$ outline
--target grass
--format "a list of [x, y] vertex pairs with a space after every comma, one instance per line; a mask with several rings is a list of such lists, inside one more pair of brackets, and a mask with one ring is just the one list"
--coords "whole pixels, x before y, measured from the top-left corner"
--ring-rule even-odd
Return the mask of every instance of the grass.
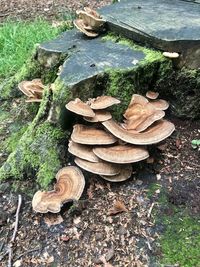
[[42, 19], [37, 19], [31, 22], [20, 21], [16, 22], [7, 21], [0, 26], [0, 80], [7, 78], [15, 74], [22, 66], [26, 60], [30, 57], [34, 47], [36, 44], [53, 38], [59, 34], [60, 30], [59, 28], [53, 28], [50, 23]]

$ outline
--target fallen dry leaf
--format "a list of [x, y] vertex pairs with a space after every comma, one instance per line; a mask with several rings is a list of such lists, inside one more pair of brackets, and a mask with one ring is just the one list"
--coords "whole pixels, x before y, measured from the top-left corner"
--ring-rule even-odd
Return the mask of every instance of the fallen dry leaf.
[[176, 146], [179, 150], [181, 147], [181, 140], [180, 139], [176, 139]]
[[150, 158], [147, 158], [146, 162], [149, 164], [153, 164], [155, 160], [153, 157], [148, 157]]
[[61, 215], [53, 214], [48, 214], [44, 216], [44, 221], [47, 225], [49, 227], [53, 225], [55, 225], [59, 224], [63, 222], [63, 219]]
[[94, 186], [95, 185], [91, 184], [88, 189], [87, 192], [88, 198], [91, 199], [94, 197]]
[[162, 151], [165, 151], [167, 147], [167, 143], [163, 144], [161, 144], [157, 146], [158, 149]]
[[70, 237], [66, 235], [62, 235], [60, 238], [60, 240], [64, 241], [65, 242], [69, 241], [70, 239]]
[[22, 259], [15, 261], [13, 264], [14, 267], [20, 267], [22, 263]]
[[113, 215], [123, 212], [128, 212], [127, 208], [126, 208], [124, 203], [121, 201], [117, 200], [117, 202], [116, 200], [112, 208], [110, 209], [109, 210], [109, 215]]

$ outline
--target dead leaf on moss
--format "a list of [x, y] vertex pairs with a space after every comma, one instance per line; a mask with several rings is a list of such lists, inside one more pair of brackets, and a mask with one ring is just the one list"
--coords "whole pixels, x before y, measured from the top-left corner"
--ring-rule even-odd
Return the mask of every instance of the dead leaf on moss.
[[127, 208], [126, 208], [124, 203], [122, 201], [118, 200], [116, 201], [115, 202], [112, 208], [110, 209], [109, 210], [109, 215], [113, 215], [123, 212], [128, 212]]

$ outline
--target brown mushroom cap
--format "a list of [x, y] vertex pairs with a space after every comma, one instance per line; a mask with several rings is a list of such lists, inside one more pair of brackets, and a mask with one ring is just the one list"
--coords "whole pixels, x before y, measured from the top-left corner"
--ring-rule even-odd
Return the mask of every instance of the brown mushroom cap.
[[97, 129], [93, 127], [89, 127], [84, 125], [79, 124], [75, 124], [77, 125], [74, 125], [73, 130], [71, 137], [72, 141], [73, 141], [80, 144], [93, 145], [103, 145], [112, 144], [116, 142], [116, 138], [112, 135], [103, 130]]
[[129, 107], [130, 107], [134, 104], [138, 104], [143, 105], [147, 104], [149, 102], [148, 99], [147, 100], [144, 96], [137, 94], [133, 94], [130, 102]]
[[149, 90], [146, 94], [146, 97], [150, 99], [154, 99], [153, 100], [158, 98], [159, 94], [158, 92], [150, 91]]
[[151, 101], [151, 104], [158, 110], [164, 110], [168, 109], [169, 105], [170, 104], [166, 101], [162, 99], [157, 99], [159, 100]]
[[34, 97], [34, 94], [31, 92], [29, 87], [27, 86], [30, 85], [31, 85], [31, 81], [23, 81], [19, 83], [18, 86], [19, 90], [23, 92], [22, 93], [29, 97]]
[[136, 131], [141, 132], [145, 130], [150, 126], [156, 121], [160, 120], [161, 119], [165, 116], [165, 112], [161, 110], [156, 110], [155, 113], [154, 113], [150, 116], [148, 117], [141, 123], [135, 128]]
[[113, 182], [121, 182], [126, 180], [130, 178], [132, 174], [132, 165], [130, 164], [126, 164], [128, 165], [123, 165], [121, 169], [119, 174], [112, 176], [101, 175], [102, 178], [108, 181]]
[[99, 97], [95, 98], [97, 99], [92, 99], [90, 102], [90, 106], [91, 108], [96, 110], [97, 108], [97, 110], [101, 109], [105, 109], [115, 104], [117, 104], [121, 103], [121, 101], [111, 96], [101, 96]]
[[27, 96], [30, 98], [25, 102], [41, 102], [44, 86], [41, 80], [42, 79], [34, 79], [31, 81], [23, 81], [18, 84], [19, 89]]
[[70, 141], [68, 145], [68, 151], [72, 154], [78, 157], [86, 160], [92, 162], [99, 162], [99, 158], [96, 156], [92, 150], [93, 148], [88, 146], [75, 143], [71, 140]]
[[88, 117], [94, 117], [95, 115], [94, 111], [85, 103], [83, 102], [78, 98], [77, 98], [73, 101], [69, 101], [71, 102], [67, 103], [65, 107], [72, 112], [76, 113], [76, 114]]
[[94, 30], [98, 30], [105, 22], [102, 18], [94, 16], [91, 12], [89, 13], [85, 11], [80, 10], [76, 12], [78, 15], [80, 20], [81, 19], [85, 25], [89, 25]]
[[149, 157], [149, 153], [148, 152], [145, 148], [141, 147], [134, 146], [130, 145], [115, 145], [117, 146], [107, 147], [102, 147], [94, 148], [93, 151], [94, 152], [96, 156], [105, 161], [122, 164], [137, 162], [145, 159]]
[[159, 142], [170, 136], [175, 129], [175, 128], [174, 124], [168, 121], [164, 120], [160, 120], [156, 122], [146, 130], [144, 132], [140, 133], [131, 133], [128, 131], [119, 126], [115, 121], [111, 119], [102, 123], [106, 129], [118, 138], [128, 143], [139, 145], [145, 145], [154, 144]]
[[79, 158], [75, 158], [75, 163], [80, 167], [85, 170], [95, 174], [111, 176], [118, 174], [119, 174], [120, 170], [120, 166], [119, 165], [106, 162], [102, 161], [96, 163], [87, 161]]
[[98, 35], [98, 33], [91, 31], [85, 29], [89, 26], [87, 25], [85, 25], [82, 19], [77, 19], [73, 21], [74, 24], [76, 28], [85, 34], [89, 37], [97, 37]]
[[93, 16], [97, 18], [101, 19], [101, 18], [100, 14], [96, 11], [91, 9], [92, 8], [86, 7], [84, 7], [84, 11]]
[[85, 120], [89, 122], [101, 122], [111, 119], [112, 117], [111, 113], [107, 111], [103, 110], [98, 110], [96, 111], [95, 112], [95, 116], [91, 118], [92, 117], [84, 117], [84, 121]]
[[33, 208], [36, 212], [45, 213], [49, 212], [56, 213], [60, 211], [62, 205], [67, 202], [73, 200], [78, 200], [81, 196], [84, 189], [85, 184], [85, 180], [83, 175], [80, 169], [76, 167], [72, 166], [68, 166], [70, 167], [65, 167], [58, 171], [57, 175], [56, 176], [57, 182], [54, 188], [54, 190], [48, 192], [44, 192], [40, 191], [36, 192], [33, 198], [32, 202], [32, 206]]
[[165, 116], [165, 112], [163, 111], [158, 110], [145, 98], [141, 97], [137, 95], [133, 95], [132, 100], [132, 105], [131, 103], [126, 111], [125, 110], [124, 117], [128, 120], [123, 124], [123, 128], [124, 128], [128, 130], [135, 130], [139, 132], [143, 131], [156, 121], [159, 120]]
[[179, 57], [179, 54], [176, 52], [163, 52], [163, 56], [164, 56], [168, 58], [174, 59]]

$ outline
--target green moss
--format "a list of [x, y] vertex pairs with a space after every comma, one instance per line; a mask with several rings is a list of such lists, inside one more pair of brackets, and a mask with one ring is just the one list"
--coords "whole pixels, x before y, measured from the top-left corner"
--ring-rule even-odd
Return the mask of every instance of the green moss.
[[131, 40], [127, 39], [112, 33], [110, 33], [108, 34], [102, 38], [102, 40], [107, 41], [111, 41], [119, 43], [119, 44], [128, 46], [134, 50], [142, 51], [145, 55], [145, 59], [141, 62], [139, 63], [145, 65], [148, 63], [154, 62], [157, 61], [162, 61], [171, 62], [170, 60], [165, 58], [162, 54], [162, 53], [156, 50], [141, 46], [137, 44]]
[[67, 132], [62, 129], [57, 125], [53, 125], [49, 122], [45, 120], [49, 110], [49, 105], [51, 98], [51, 91], [46, 87], [44, 92], [43, 101], [42, 101], [38, 112], [35, 118], [26, 131], [22, 136], [17, 145], [15, 150], [10, 154], [7, 160], [1, 168], [0, 171], [0, 179], [5, 179], [10, 177], [14, 177], [17, 179], [23, 178], [24, 175], [34, 177], [36, 172], [37, 182], [45, 189], [54, 177], [57, 171], [61, 166], [60, 153], [59, 148], [59, 144], [63, 142], [64, 139], [67, 139]]
[[[31, 56], [16, 74], [10, 78], [4, 81], [0, 89], [1, 99], [7, 99], [12, 98], [16, 96], [18, 92], [18, 90], [15, 90], [17, 85], [19, 82], [28, 78], [31, 79], [35, 77], [40, 77], [41, 69], [41, 67], [37, 61], [32, 57]], [[34, 56], [36, 48], [34, 49], [33, 54]]]
[[33, 125], [29, 126], [29, 127], [25, 133], [21, 138], [14, 152], [10, 154], [6, 162], [0, 170], [0, 179], [6, 179], [4, 178], [14, 177], [18, 179], [22, 178], [26, 171], [26, 175], [30, 175], [34, 177], [35, 171], [37, 174], [37, 180], [42, 187], [45, 189], [54, 177], [56, 172], [61, 166], [58, 143], [63, 139], [67, 137], [67, 133], [63, 132], [63, 130], [50, 124], [49, 122], [45, 122], [33, 129]]
[[10, 136], [6, 139], [2, 145], [3, 149], [4, 149], [8, 152], [11, 153], [16, 147], [20, 139], [24, 133], [27, 129], [28, 126], [21, 126], [23, 127], [19, 127], [21, 128], [15, 132]]
[[166, 228], [165, 232], [161, 237], [160, 242], [163, 255], [161, 262], [163, 264], [171, 265], [175, 264], [179, 264], [179, 266], [184, 267], [198, 267], [200, 262], [199, 247], [200, 249], [200, 227], [199, 220], [194, 218], [189, 217], [187, 214], [183, 214], [178, 211], [176, 214], [170, 217], [168, 216], [163, 217], [162, 219]]
[[[170, 203], [168, 196], [165, 190], [159, 183], [153, 183], [149, 185], [147, 194], [149, 198], [153, 197], [155, 202], [155, 198], [159, 208], [153, 210], [152, 216], [154, 216], [155, 224], [157, 229], [163, 229], [161, 233], [159, 233], [159, 239], [157, 240], [162, 254], [157, 260], [159, 262], [158, 266], [171, 266], [177, 264], [182, 267], [198, 267], [200, 260], [199, 254], [200, 240], [200, 226], [198, 217], [193, 217], [189, 216], [187, 210], [182, 207], [180, 208]], [[160, 189], [160, 194], [155, 194], [156, 189]]]
[[163, 57], [162, 53], [149, 48], [139, 46], [132, 41], [120, 37], [113, 34], [109, 34], [102, 38], [105, 41], [110, 40], [118, 43], [124, 45], [126, 45], [135, 50], [141, 51], [145, 54], [145, 58], [140, 62], [139, 61], [138, 66], [131, 69], [124, 70], [116, 69], [118, 70], [109, 69], [106, 71], [107, 79], [105, 89], [106, 94], [118, 97], [122, 102], [122, 104], [114, 108], [114, 117], [118, 120], [122, 119], [123, 112], [127, 107], [131, 99], [132, 94], [137, 93], [145, 94], [149, 90], [155, 90], [150, 86], [154, 87], [159, 80], [165, 78], [168, 73], [172, 71], [172, 66], [171, 61]]

